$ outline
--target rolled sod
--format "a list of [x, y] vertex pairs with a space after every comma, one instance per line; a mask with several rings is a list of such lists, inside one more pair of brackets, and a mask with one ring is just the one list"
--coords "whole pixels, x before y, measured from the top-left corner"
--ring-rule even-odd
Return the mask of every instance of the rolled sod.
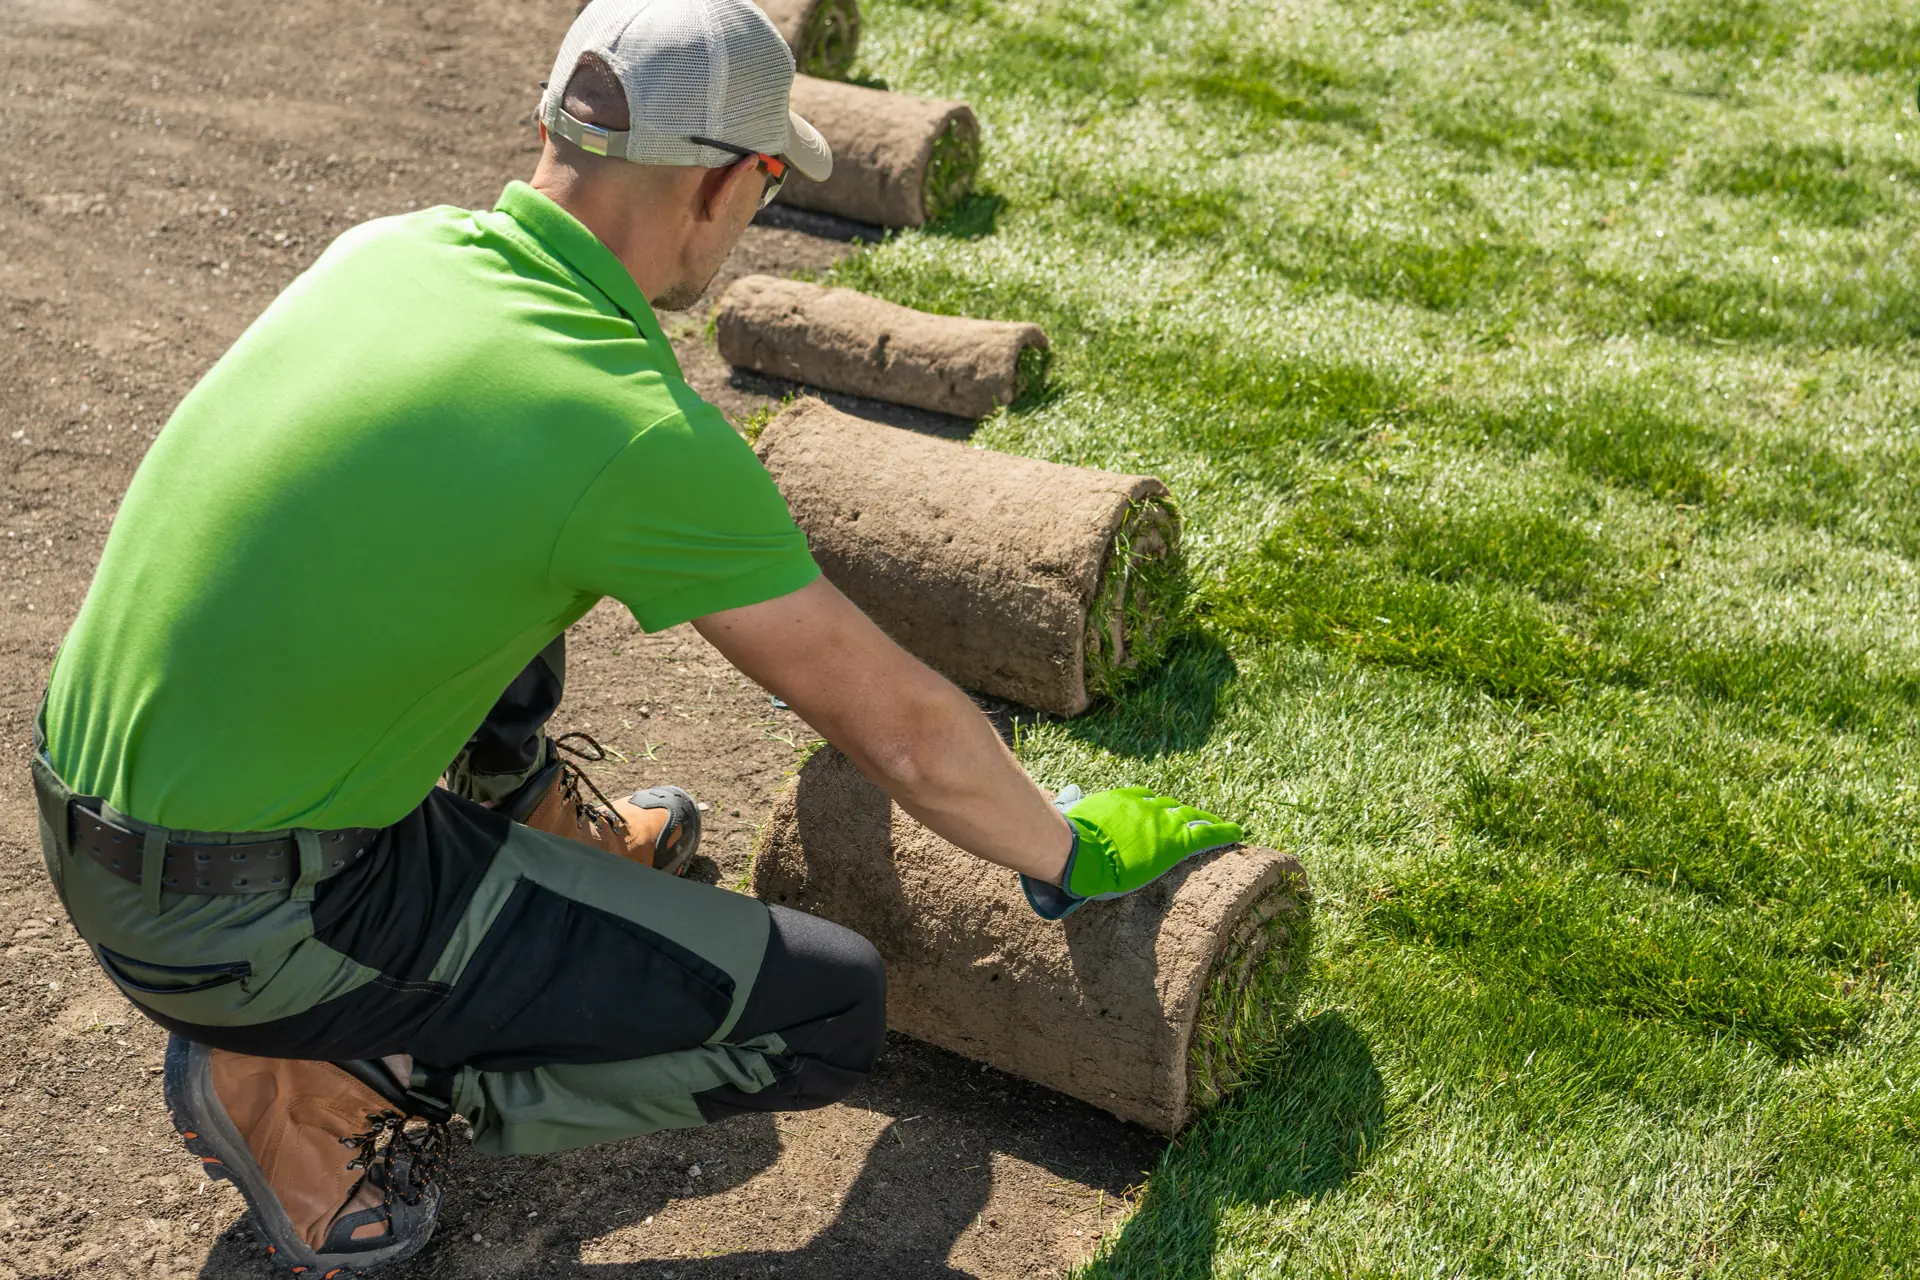
[[752, 883], [756, 897], [834, 920], [870, 939], [887, 963], [889, 1024], [898, 1031], [1071, 1095], [1161, 1133], [1172, 1134], [1233, 1089], [1261, 1048], [1272, 1045], [1290, 1017], [1306, 941], [1308, 886], [1298, 859], [1267, 849], [1233, 849], [1198, 856], [1132, 896], [1090, 905], [1059, 923], [1043, 921], [1028, 907], [1014, 874], [981, 862], [938, 837], [896, 807], [838, 751], [823, 746], [779, 796], [757, 851]]
[[970, 107], [960, 102], [931, 100], [802, 75], [794, 79], [790, 100], [793, 109], [819, 129], [834, 151], [833, 173], [823, 184], [793, 172], [783, 186], [777, 199], [793, 206], [890, 227], [914, 227], [940, 219], [971, 192], [979, 157], [979, 125]]
[[789, 45], [799, 71], [810, 76], [841, 77], [849, 71], [856, 57], [861, 29], [861, 16], [857, 0], [756, 0]]
[[856, 292], [755, 274], [732, 282], [720, 299], [715, 325], [720, 353], [732, 365], [825, 388], [967, 418], [979, 419], [1016, 400], [1043, 368], [1049, 340], [1039, 325], [928, 314]]
[[904, 647], [963, 686], [1062, 716], [1074, 716], [1158, 662], [1183, 611], [1185, 582], [1178, 560], [1179, 521], [1164, 484], [1151, 476], [1123, 475], [1006, 455], [853, 417], [803, 397], [764, 426], [755, 443], [826, 576]]

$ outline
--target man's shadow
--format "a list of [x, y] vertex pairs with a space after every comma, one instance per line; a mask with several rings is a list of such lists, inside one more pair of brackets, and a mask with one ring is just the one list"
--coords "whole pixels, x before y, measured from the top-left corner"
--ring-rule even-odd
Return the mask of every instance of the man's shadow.
[[[600, 1280], [717, 1280], [721, 1277], [960, 1276], [946, 1261], [965, 1232], [997, 1233], [1004, 1228], [987, 1210], [993, 1189], [995, 1156], [1013, 1156], [1076, 1186], [1079, 1198], [1119, 1204], [1128, 1188], [1139, 1183], [1165, 1146], [1164, 1140], [1075, 1100], [904, 1037], [891, 1035], [877, 1072], [844, 1104], [886, 1116], [830, 1220], [797, 1249], [755, 1248], [751, 1202], [725, 1214], [713, 1235], [696, 1242], [714, 1257], [669, 1256], [628, 1263], [582, 1263], [583, 1244], [652, 1220], [654, 1215], [719, 1199], [776, 1165], [783, 1153], [775, 1116], [743, 1116], [703, 1129], [661, 1133], [597, 1148], [544, 1157], [486, 1158], [459, 1147], [442, 1180], [448, 1192], [434, 1240], [417, 1259], [379, 1274], [396, 1277], [592, 1276]], [[200, 1272], [202, 1280], [237, 1280], [264, 1274], [263, 1243], [244, 1218], [223, 1233]], [[829, 1141], [804, 1141], [789, 1154], [809, 1163], [826, 1160]], [[807, 1170], [813, 1196], [830, 1170]], [[678, 1225], [673, 1248], [687, 1251], [685, 1223]], [[1013, 1239], [1008, 1246], [1023, 1250], [1041, 1242]], [[1085, 1238], [1097, 1236], [1097, 1221], [1089, 1215]]]
[[[1000, 1221], [1034, 1205], [990, 1210], [996, 1156], [1016, 1157], [1076, 1186], [1078, 1198], [1089, 1206], [1100, 1195], [1113, 1204], [1142, 1179], [1164, 1146], [1162, 1139], [1084, 1104], [912, 1040], [891, 1037], [883, 1069], [847, 1103], [891, 1118], [873, 1139], [859, 1172], [831, 1220], [797, 1249], [747, 1247], [705, 1258], [668, 1258], [584, 1266], [580, 1273], [601, 1280], [719, 1280], [736, 1277], [956, 1277], [970, 1275], [947, 1261], [965, 1234], [978, 1232], [985, 1252], [1012, 1250], [1025, 1256], [1052, 1243], [1020, 1232], [1017, 1221]], [[1090, 1244], [1097, 1233], [1094, 1214], [1088, 1214], [1085, 1237]]]
[[[1380, 1140], [1385, 1094], [1365, 1039], [1338, 1013], [1323, 1013], [1291, 1030], [1242, 1089], [1171, 1143], [1074, 1100], [906, 1038], [892, 1036], [878, 1072], [846, 1104], [887, 1116], [829, 1222], [796, 1248], [769, 1248], [755, 1238], [751, 1203], [697, 1244], [709, 1257], [668, 1256], [623, 1263], [582, 1262], [583, 1244], [635, 1226], [670, 1208], [723, 1196], [775, 1166], [782, 1154], [775, 1117], [745, 1116], [706, 1129], [671, 1132], [552, 1157], [488, 1159], [461, 1150], [449, 1169], [447, 1202], [435, 1241], [415, 1261], [381, 1274], [412, 1278], [586, 1276], [599, 1280], [720, 1280], [737, 1277], [954, 1277], [968, 1274], [947, 1261], [970, 1232], [986, 1256], [1008, 1257], [991, 1271], [1054, 1270], [1069, 1259], [1042, 1256], [1051, 1242], [1019, 1229], [1022, 1210], [1053, 1219], [1062, 1207], [1006, 1202], [989, 1212], [996, 1156], [1011, 1156], [1054, 1174], [1081, 1203], [1102, 1196], [1115, 1204], [1152, 1171], [1147, 1193], [1110, 1248], [1118, 1272], [1175, 1276], [1209, 1274], [1217, 1224], [1234, 1207], [1331, 1195], [1361, 1168]], [[242, 1221], [222, 1236], [200, 1273], [204, 1280], [262, 1276], [261, 1245]], [[820, 1160], [825, 1142], [807, 1141], [794, 1154]], [[1088, 1213], [1083, 1238], [1090, 1248], [1103, 1220]], [[697, 1160], [702, 1174], [692, 1183], [685, 1172]], [[673, 1247], [687, 1251], [684, 1225]]]

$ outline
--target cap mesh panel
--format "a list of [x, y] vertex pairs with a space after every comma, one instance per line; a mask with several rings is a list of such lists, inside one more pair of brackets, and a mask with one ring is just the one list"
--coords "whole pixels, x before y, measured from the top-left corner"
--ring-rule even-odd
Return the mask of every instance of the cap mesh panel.
[[769, 19], [751, 0], [595, 0], [579, 15], [561, 45], [542, 100], [543, 116], [557, 107], [582, 54], [597, 53], [621, 81], [629, 103], [632, 125], [625, 158], [642, 164], [722, 166], [738, 159], [737, 155], [687, 142], [692, 135], [712, 138], [750, 150], [778, 154], [789, 148], [788, 100], [794, 69], [791, 52]]

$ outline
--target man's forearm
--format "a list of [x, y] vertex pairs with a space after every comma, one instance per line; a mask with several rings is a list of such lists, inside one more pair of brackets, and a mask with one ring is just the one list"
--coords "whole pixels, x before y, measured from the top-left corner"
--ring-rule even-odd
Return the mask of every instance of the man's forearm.
[[845, 748], [858, 766], [889, 793], [900, 806], [942, 837], [979, 857], [1051, 884], [1059, 884], [1073, 840], [1070, 826], [1012, 756], [985, 715], [956, 690], [914, 723], [915, 742], [902, 744], [892, 760], [863, 759], [859, 747]]
[[779, 696], [909, 812], [946, 839], [975, 855], [1050, 883], [1059, 882], [1073, 841], [1071, 828], [1017, 763], [983, 713], [955, 686], [896, 645], [823, 578], [787, 597], [698, 619], [695, 625], [735, 666]]

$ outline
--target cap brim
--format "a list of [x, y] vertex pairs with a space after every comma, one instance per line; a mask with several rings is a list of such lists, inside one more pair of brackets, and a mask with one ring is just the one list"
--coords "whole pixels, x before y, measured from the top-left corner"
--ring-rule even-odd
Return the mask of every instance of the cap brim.
[[789, 110], [789, 145], [784, 157], [803, 175], [816, 182], [824, 182], [832, 173], [833, 157], [829, 145], [817, 129], [796, 113]]

